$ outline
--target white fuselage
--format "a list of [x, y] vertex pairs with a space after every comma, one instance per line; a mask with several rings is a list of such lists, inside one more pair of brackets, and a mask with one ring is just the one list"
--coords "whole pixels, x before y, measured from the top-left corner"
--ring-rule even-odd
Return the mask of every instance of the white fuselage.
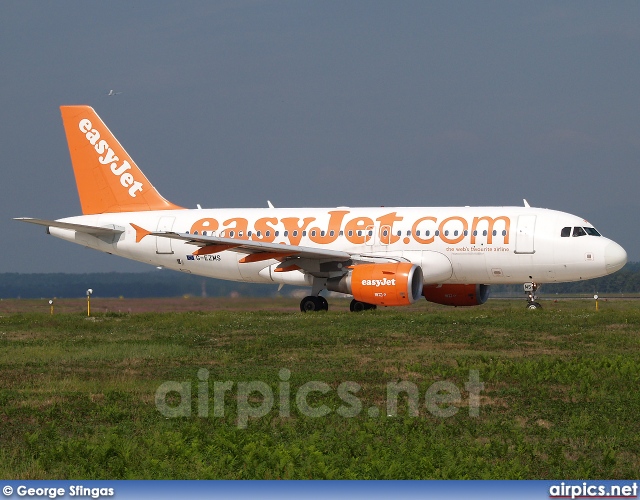
[[288, 209], [224, 209], [172, 210], [112, 213], [72, 217], [60, 220], [66, 222], [125, 230], [118, 236], [99, 237], [51, 226], [50, 233], [54, 236], [105, 252], [157, 266], [220, 279], [261, 283], [284, 283], [310, 286], [312, 278], [299, 271], [273, 273], [277, 260], [242, 263], [243, 254], [228, 250], [208, 255], [193, 256], [198, 247], [185, 241], [150, 235], [136, 242], [136, 232], [131, 222], [152, 232], [175, 232], [244, 239], [255, 241], [345, 251], [375, 262], [377, 258], [399, 258], [422, 267], [425, 284], [456, 283], [505, 284], [531, 282], [541, 283], [575, 281], [603, 276], [621, 268], [626, 261], [626, 253], [618, 244], [604, 237], [593, 235], [561, 237], [562, 228], [591, 227], [584, 219], [567, 213], [544, 209], [523, 207], [351, 208], [340, 207], [328, 209], [312, 208]]

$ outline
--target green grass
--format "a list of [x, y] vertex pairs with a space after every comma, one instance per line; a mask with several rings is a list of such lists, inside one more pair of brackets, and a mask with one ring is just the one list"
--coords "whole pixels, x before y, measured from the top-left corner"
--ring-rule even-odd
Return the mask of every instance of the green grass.
[[[640, 474], [640, 303], [633, 301], [604, 301], [597, 313], [591, 301], [545, 302], [543, 311], [526, 311], [523, 301], [495, 301], [480, 307], [454, 309], [423, 303], [404, 309], [387, 309], [359, 314], [347, 313], [341, 301], [330, 313], [306, 314], [277, 311], [292, 306], [292, 301], [275, 300], [272, 310], [248, 310], [141, 314], [100, 313], [89, 320], [81, 314], [12, 313], [0, 317], [0, 477], [26, 479], [207, 478], [540, 478], [631, 478]], [[238, 382], [263, 381], [275, 395], [274, 407], [263, 417], [249, 418], [247, 428], [237, 427]], [[155, 390], [166, 381], [189, 382], [192, 394], [191, 417], [166, 418], [155, 406]], [[435, 381], [449, 381], [461, 391], [456, 415], [442, 418], [427, 411], [424, 396]], [[386, 416], [387, 383], [408, 381], [419, 387], [419, 416], [410, 416], [406, 397], [400, 397], [397, 417]], [[332, 412], [318, 419], [303, 415], [296, 403], [296, 391], [308, 381], [321, 381], [331, 386], [327, 394], [313, 393], [308, 400], [312, 406], [326, 405]], [[339, 384], [350, 380], [362, 386], [357, 395], [364, 409], [352, 419], [341, 416], [335, 411], [346, 403], [336, 394]], [[466, 386], [471, 370], [477, 370], [484, 385], [478, 417], [470, 416]], [[209, 416], [198, 417], [198, 372], [202, 368], [208, 369]], [[223, 417], [213, 415], [213, 388], [215, 382], [234, 381], [232, 392], [226, 394]], [[280, 369], [290, 369], [291, 412], [280, 415]], [[380, 417], [367, 414], [372, 405], [380, 409]], [[262, 401], [256, 392], [250, 399], [256, 408]], [[176, 405], [180, 398], [172, 392], [167, 400]]]

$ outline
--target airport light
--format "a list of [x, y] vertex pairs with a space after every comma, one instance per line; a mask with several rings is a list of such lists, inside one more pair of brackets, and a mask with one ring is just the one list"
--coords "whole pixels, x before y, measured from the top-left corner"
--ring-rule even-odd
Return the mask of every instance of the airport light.
[[54, 310], [53, 301], [52, 299], [49, 300], [50, 310], [50, 315], [52, 315], [54, 314]]
[[90, 298], [93, 292], [93, 290], [92, 289], [88, 289], [86, 292], [87, 298], [87, 315], [89, 318], [90, 314]]
[[599, 309], [598, 300], [598, 296], [596, 293], [594, 296], [595, 301], [596, 311], [600, 310]]

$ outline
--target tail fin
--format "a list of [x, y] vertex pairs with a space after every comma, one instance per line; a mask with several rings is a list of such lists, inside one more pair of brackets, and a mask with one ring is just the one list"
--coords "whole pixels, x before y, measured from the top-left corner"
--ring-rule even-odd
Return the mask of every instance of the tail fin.
[[85, 215], [103, 213], [179, 209], [183, 208], [169, 202], [160, 195], [91, 107], [87, 106], [61, 106], [61, 112], [66, 134], [82, 210]]

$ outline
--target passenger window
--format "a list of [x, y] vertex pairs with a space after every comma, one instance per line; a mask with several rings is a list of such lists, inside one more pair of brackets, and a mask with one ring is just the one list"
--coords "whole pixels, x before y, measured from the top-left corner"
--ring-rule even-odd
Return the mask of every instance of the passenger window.
[[585, 230], [581, 227], [574, 227], [573, 232], [573, 237], [585, 236], [586, 234]]
[[563, 227], [561, 231], [561, 237], [570, 237], [571, 235], [571, 227]]

